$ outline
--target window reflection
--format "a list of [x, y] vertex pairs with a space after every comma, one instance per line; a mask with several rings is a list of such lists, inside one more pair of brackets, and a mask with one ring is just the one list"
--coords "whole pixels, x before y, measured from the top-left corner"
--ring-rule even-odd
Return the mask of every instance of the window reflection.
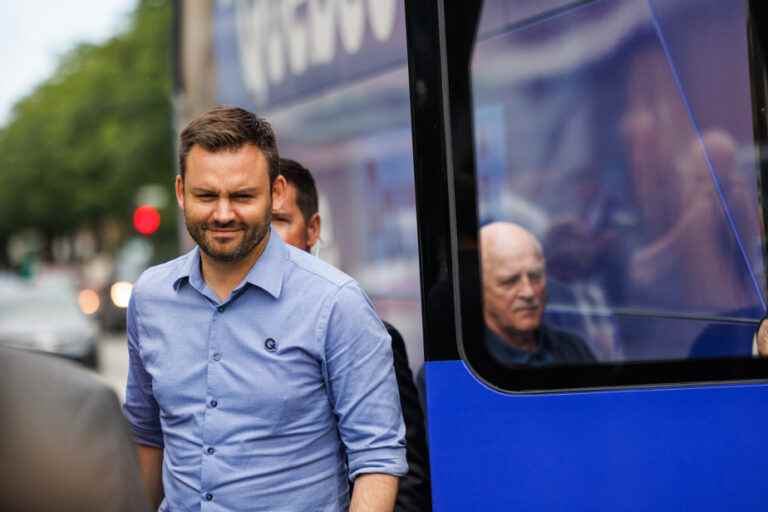
[[[548, 304], [537, 320], [542, 326], [574, 334], [600, 361], [674, 359], [693, 357], [748, 356], [754, 326], [741, 320], [760, 319], [765, 309], [757, 185], [752, 137], [744, 2], [709, 0], [690, 1], [602, 0], [562, 10], [527, 26], [510, 24], [510, 29], [478, 42], [473, 60], [479, 211], [484, 231], [499, 222], [520, 224], [546, 259], [544, 288]], [[491, 293], [494, 275], [509, 265], [483, 253], [493, 246], [482, 246], [485, 322], [498, 313], [498, 294]], [[515, 357], [513, 362], [541, 363], [537, 358]]]

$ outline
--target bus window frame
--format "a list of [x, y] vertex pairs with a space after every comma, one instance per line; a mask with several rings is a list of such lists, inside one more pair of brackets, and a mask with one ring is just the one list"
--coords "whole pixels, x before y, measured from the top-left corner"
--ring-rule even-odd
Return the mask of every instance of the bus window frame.
[[[466, 341], [483, 339], [484, 333], [481, 296], [476, 291], [480, 282], [478, 250], [478, 214], [473, 119], [471, 62], [483, 1], [464, 2], [405, 0], [417, 219], [421, 276], [425, 362], [463, 360], [475, 376], [488, 386], [503, 392], [549, 392], [636, 387], [764, 381], [768, 376], [768, 359], [742, 358], [693, 359], [528, 367], [522, 366], [512, 369], [502, 365], [486, 352], [484, 343]], [[748, 40], [755, 144], [757, 148], [760, 180], [758, 187], [761, 206], [768, 198], [768, 47], [768, 6], [760, 6], [758, 0], [748, 0]], [[768, 249], [763, 231], [763, 259], [768, 267]], [[768, 207], [762, 213], [765, 230], [768, 225]]]

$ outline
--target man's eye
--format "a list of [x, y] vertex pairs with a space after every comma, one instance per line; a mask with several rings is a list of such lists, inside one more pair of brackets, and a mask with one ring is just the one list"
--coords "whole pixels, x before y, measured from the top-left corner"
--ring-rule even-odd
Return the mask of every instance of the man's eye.
[[517, 276], [507, 279], [502, 282], [502, 285], [506, 287], [510, 287], [514, 286], [518, 284], [520, 280], [520, 276]]

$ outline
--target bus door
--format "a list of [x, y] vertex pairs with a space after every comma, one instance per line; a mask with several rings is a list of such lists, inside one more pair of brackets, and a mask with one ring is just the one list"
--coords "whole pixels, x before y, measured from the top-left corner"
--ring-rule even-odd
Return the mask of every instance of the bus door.
[[436, 2], [406, 1], [406, 13], [425, 352], [425, 376], [434, 510], [764, 510], [768, 502], [768, 445], [765, 440], [768, 417], [768, 361], [754, 355], [753, 336], [766, 311], [765, 205], [766, 161], [761, 157], [766, 139], [766, 8], [759, 0], [541, 0]]

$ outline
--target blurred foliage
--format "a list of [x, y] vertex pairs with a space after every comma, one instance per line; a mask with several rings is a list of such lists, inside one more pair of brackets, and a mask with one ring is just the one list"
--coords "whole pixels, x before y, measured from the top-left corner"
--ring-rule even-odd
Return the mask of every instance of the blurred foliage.
[[107, 225], [119, 226], [120, 238], [131, 234], [131, 218], [137, 189], [144, 184], [161, 183], [168, 194], [161, 230], [152, 237], [167, 252], [176, 248], [176, 216], [171, 183], [174, 173], [171, 92], [171, 39], [172, 7], [169, 1], [146, 0], [139, 2], [123, 31], [101, 45], [80, 44], [65, 55], [52, 76], [16, 105], [9, 123], [0, 130], [0, 245], [4, 246], [12, 233], [31, 228], [39, 231], [48, 243], [55, 237], [71, 235], [82, 227], [91, 228], [101, 239]]

